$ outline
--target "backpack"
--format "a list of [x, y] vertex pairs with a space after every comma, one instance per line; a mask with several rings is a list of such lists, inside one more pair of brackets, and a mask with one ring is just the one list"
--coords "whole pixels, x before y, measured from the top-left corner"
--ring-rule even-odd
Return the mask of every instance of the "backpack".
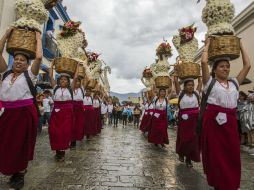
[[[72, 101], [73, 99], [73, 89], [72, 91], [71, 87], [67, 87], [67, 88], [69, 91], [71, 95]], [[53, 93], [55, 96], [56, 91], [60, 88], [61, 88], [58, 84], [54, 89]]]
[[[180, 103], [182, 99], [186, 93], [183, 91], [182, 91], [179, 96], [178, 101], [178, 106], [180, 110]], [[199, 94], [195, 91], [193, 91], [193, 93], [196, 97], [198, 101], [198, 104], [200, 104], [200, 99]]]
[[[207, 91], [205, 94], [203, 91], [201, 100], [200, 111], [198, 116], [198, 120], [196, 128], [196, 132], [199, 136], [201, 134], [202, 130], [202, 128], [203, 116], [207, 106], [207, 101], [212, 89], [216, 82], [216, 79], [214, 78], [212, 78], [212, 80], [209, 86], [208, 87]], [[234, 80], [230, 79], [228, 81], [232, 82], [235, 86], [238, 91], [239, 89], [239, 88], [237, 84]]]
[[[32, 96], [33, 96], [33, 102], [36, 108], [38, 116], [41, 116], [39, 108], [37, 102], [36, 98], [37, 94], [37, 91], [29, 75], [28, 70], [26, 70], [25, 72], [24, 70], [24, 75], [26, 79], [26, 81], [27, 83]], [[9, 70], [7, 71], [3, 74], [2, 80], [3, 82], [6, 78], [8, 76], [12, 73], [14, 72], [11, 70]]]

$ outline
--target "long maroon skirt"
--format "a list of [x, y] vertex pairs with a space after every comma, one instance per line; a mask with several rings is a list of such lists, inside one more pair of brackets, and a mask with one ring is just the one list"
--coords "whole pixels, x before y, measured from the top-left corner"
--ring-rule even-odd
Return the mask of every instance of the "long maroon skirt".
[[[199, 108], [190, 108], [188, 109], [181, 109], [179, 113], [179, 123], [177, 132], [176, 149], [177, 154], [182, 155], [180, 156], [185, 156], [190, 159], [196, 162], [200, 162], [200, 144], [199, 137], [196, 133], [196, 129], [199, 111]], [[188, 119], [183, 121], [182, 117], [183, 113], [188, 115]]]
[[[240, 186], [241, 171], [240, 150], [240, 144], [238, 136], [238, 132], [236, 114], [236, 109], [228, 109], [213, 105], [208, 105], [207, 109], [204, 115], [203, 121], [201, 141], [202, 154], [202, 158], [204, 171], [207, 177], [208, 184], [213, 187], [219, 190], [237, 190]], [[216, 119], [215, 119], [219, 112], [226, 113], [227, 117], [227, 123], [222, 125], [218, 125]]]
[[153, 113], [153, 109], [147, 109], [149, 110], [145, 110], [145, 112], [141, 121], [140, 128], [141, 131], [144, 132], [148, 132], [150, 130], [151, 126], [151, 122]]
[[98, 108], [94, 108], [95, 122], [94, 127], [95, 125], [96, 130], [96, 134], [102, 133], [101, 132], [102, 125], [101, 118], [101, 108], [100, 107]]
[[83, 139], [84, 137], [84, 126], [85, 122], [84, 115], [83, 101], [74, 101], [73, 104], [74, 121], [74, 124], [72, 128], [72, 141], [76, 141], [77, 140], [79, 141]]
[[66, 150], [69, 148], [71, 140], [71, 133], [73, 125], [74, 118], [73, 115], [73, 102], [71, 101], [55, 101], [54, 103], [54, 107], [52, 112], [49, 124], [49, 136], [51, 148], [53, 150]]
[[[168, 121], [167, 118], [167, 111], [165, 110], [162, 111], [160, 110], [155, 109], [153, 110], [154, 114], [152, 118], [151, 124], [151, 128], [148, 134], [148, 142], [156, 144], [169, 144], [167, 128]], [[159, 116], [158, 119], [155, 115], [156, 113], [160, 115]]]
[[33, 100], [23, 100], [25, 101], [29, 101], [30, 103], [21, 107], [17, 107], [7, 108], [12, 104], [17, 104], [21, 105], [22, 100], [14, 102], [8, 102], [6, 107], [6, 102], [2, 102], [3, 106], [5, 109], [4, 113], [0, 117], [0, 173], [7, 175], [11, 175], [27, 168], [29, 161], [33, 160], [37, 131], [38, 117], [36, 108], [33, 103]]
[[84, 114], [85, 121], [84, 130], [84, 134], [87, 136], [95, 136], [96, 134], [95, 117], [95, 112], [93, 106], [84, 106], [84, 111], [85, 109]]

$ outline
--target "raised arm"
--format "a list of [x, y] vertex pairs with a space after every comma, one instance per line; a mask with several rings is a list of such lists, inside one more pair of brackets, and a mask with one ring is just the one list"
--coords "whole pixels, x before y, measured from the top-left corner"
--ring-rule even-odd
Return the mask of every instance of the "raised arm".
[[241, 84], [248, 74], [248, 73], [250, 70], [251, 66], [249, 56], [248, 56], [246, 51], [243, 46], [241, 42], [240, 44], [241, 52], [242, 55], [243, 67], [239, 74], [238, 74], [237, 78], [239, 85]]
[[178, 79], [178, 78], [176, 75], [174, 78], [174, 82], [177, 95], [179, 94], [181, 90], [180, 85]]
[[198, 77], [198, 82], [197, 89], [196, 90], [200, 93], [201, 93], [202, 87], [202, 81], [201, 77]]
[[37, 43], [36, 48], [36, 56], [31, 67], [31, 71], [36, 77], [39, 73], [39, 72], [42, 60], [42, 43], [41, 34], [38, 32], [36, 32], [36, 39]]
[[49, 72], [49, 76], [52, 88], [53, 86], [53, 89], [56, 85], [57, 84], [53, 76], [54, 69], [53, 71], [54, 64], [54, 60], [51, 65], [50, 71]]
[[210, 73], [208, 63], [208, 51], [210, 43], [210, 39], [208, 37], [205, 42], [205, 46], [203, 51], [201, 61], [202, 77], [202, 81], [204, 85], [207, 83], [210, 77]]
[[3, 54], [4, 48], [8, 38], [9, 38], [11, 33], [13, 29], [14, 28], [9, 28], [11, 29], [8, 29], [1, 39], [0, 42], [0, 73], [4, 72], [6, 71], [8, 67], [6, 62], [2, 54]]
[[79, 71], [78, 70], [79, 64], [77, 64], [76, 69], [73, 80], [71, 86], [71, 87], [74, 91], [75, 87], [75, 85], [77, 81], [78, 77], [78, 73]]

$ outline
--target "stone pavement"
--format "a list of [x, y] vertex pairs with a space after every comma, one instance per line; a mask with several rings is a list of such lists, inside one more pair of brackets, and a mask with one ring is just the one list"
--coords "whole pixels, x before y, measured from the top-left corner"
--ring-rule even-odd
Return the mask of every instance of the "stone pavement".
[[[146, 139], [140, 132], [140, 131], [132, 126], [115, 128], [106, 126], [101, 135], [94, 138], [90, 141], [85, 140], [77, 145], [76, 150], [67, 151], [65, 163], [56, 163], [54, 160], [54, 153], [50, 150], [47, 130], [44, 130], [42, 135], [38, 137], [36, 149], [35, 160], [30, 164], [28, 173], [25, 178], [26, 182], [24, 190], [106, 190], [110, 189], [115, 190], [147, 190], [151, 189], [162, 190], [210, 190], [203, 174], [201, 164], [195, 164], [193, 169], [186, 168], [184, 164], [180, 164], [175, 153], [175, 131], [169, 129], [170, 143], [164, 150], [147, 143]], [[244, 153], [243, 152], [242, 157], [243, 172], [242, 173], [242, 185], [241, 190], [254, 190], [254, 158]], [[0, 190], [8, 189], [7, 182], [8, 178], [0, 175]]]

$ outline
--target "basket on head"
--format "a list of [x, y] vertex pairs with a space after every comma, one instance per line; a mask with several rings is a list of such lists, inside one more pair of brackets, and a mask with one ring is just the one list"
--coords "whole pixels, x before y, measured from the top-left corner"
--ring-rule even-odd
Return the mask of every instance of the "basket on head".
[[156, 88], [172, 88], [172, 82], [169, 76], [159, 76], [155, 78], [155, 84]]
[[211, 36], [210, 39], [210, 44], [208, 52], [208, 59], [211, 61], [223, 57], [227, 57], [231, 59], [229, 60], [233, 60], [239, 58], [240, 54], [240, 38], [237, 37], [232, 35], [224, 35], [222, 36]]
[[63, 57], [59, 57], [61, 58], [56, 58], [53, 60], [55, 65], [55, 69], [57, 73], [66, 73], [70, 75], [72, 77], [74, 76], [78, 62], [75, 60], [69, 58]]
[[175, 66], [176, 72], [179, 78], [183, 80], [187, 78], [194, 78], [194, 79], [198, 78], [201, 74], [200, 69], [200, 65], [195, 63], [180, 63], [182, 64], [178, 64]]
[[29, 55], [30, 60], [31, 59], [34, 59], [36, 56], [36, 46], [37, 42], [36, 39], [36, 35], [35, 31], [28, 30], [26, 29], [14, 28], [12, 31], [10, 36], [7, 42], [7, 45], [6, 50], [9, 54], [14, 55], [15, 52], [18, 51], [24, 52]]
[[78, 77], [82, 79], [84, 79], [85, 75], [85, 67], [81, 64], [79, 64], [78, 67]]

